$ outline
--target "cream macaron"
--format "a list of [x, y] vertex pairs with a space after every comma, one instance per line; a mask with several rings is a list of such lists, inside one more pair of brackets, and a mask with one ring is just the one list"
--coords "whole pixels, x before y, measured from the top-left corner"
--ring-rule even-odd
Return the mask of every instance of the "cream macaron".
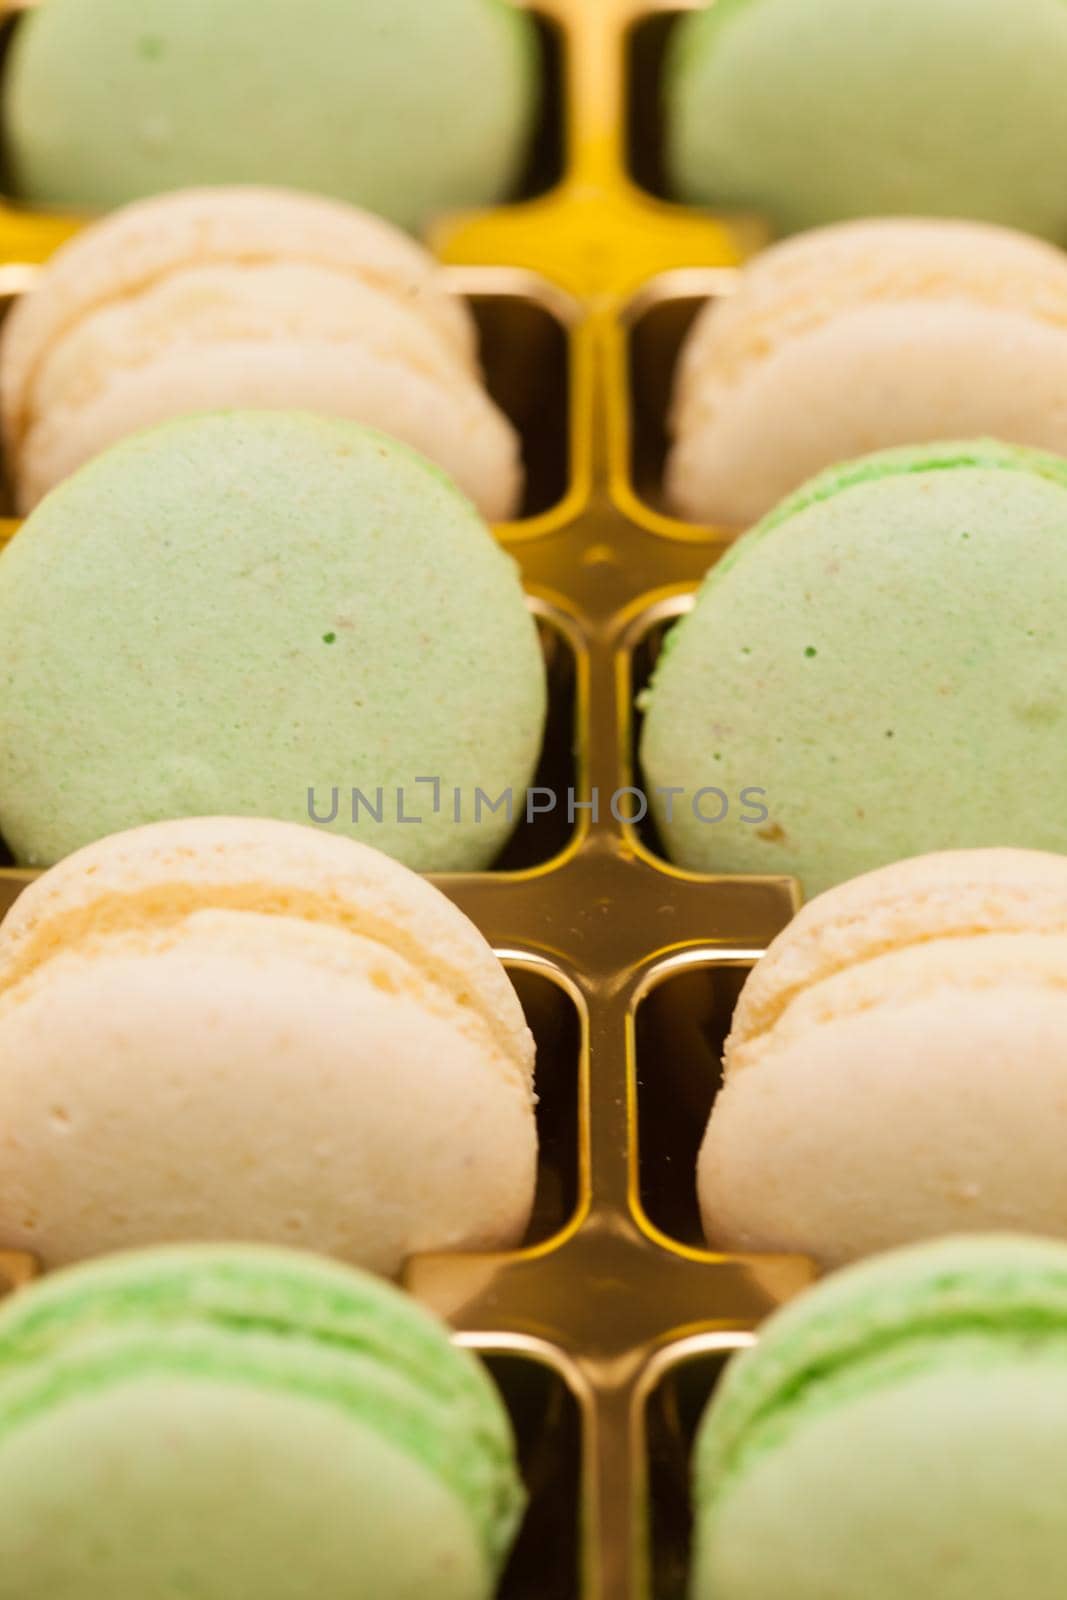
[[802, 1252], [830, 1267], [911, 1241], [956, 1232], [1013, 1229], [1067, 1237], [1067, 856], [1012, 849], [955, 851], [910, 859], [842, 884], [812, 901], [771, 945], [743, 988], [726, 1048], [724, 1086], [716, 1098], [699, 1161], [698, 1186], [705, 1231], [711, 1244], [734, 1249]]
[[449, 291], [442, 269], [421, 246], [382, 219], [332, 200], [275, 189], [241, 187], [181, 191], [138, 202], [88, 227], [58, 251], [8, 316], [0, 345], [0, 406], [7, 463], [20, 511], [26, 513], [57, 482], [131, 432], [189, 413], [222, 409], [304, 409], [364, 422], [403, 440], [445, 469], [491, 521], [514, 516], [522, 499], [523, 473], [519, 437], [483, 388], [477, 350], [477, 330], [467, 304]]
[[474, 925], [430, 883], [373, 849], [314, 828], [260, 819], [200, 819], [156, 824], [104, 839], [67, 858], [24, 891], [0, 929], [0, 1248], [34, 1251], [48, 1267], [142, 1244], [223, 1239], [310, 1247], [386, 1275], [414, 1252], [515, 1246], [529, 1224], [536, 1179], [534, 1044], [507, 974]]
[[697, 317], [680, 358], [670, 423], [673, 440], [666, 475], [667, 497], [681, 516], [703, 523], [743, 527], [760, 519], [785, 495], [826, 466], [896, 445], [984, 435], [1067, 454], [1067, 256], [1053, 246], [1007, 229], [977, 223], [896, 218], [847, 223], [811, 232], [767, 250], [741, 271], [736, 292], [712, 301]]

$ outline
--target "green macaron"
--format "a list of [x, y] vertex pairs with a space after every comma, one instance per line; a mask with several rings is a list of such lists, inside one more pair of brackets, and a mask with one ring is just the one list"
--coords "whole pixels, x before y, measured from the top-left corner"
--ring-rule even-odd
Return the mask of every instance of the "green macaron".
[[377, 1600], [489, 1600], [525, 1502], [507, 1414], [488, 1376], [473, 1357], [451, 1344], [445, 1329], [401, 1292], [368, 1275], [297, 1253], [203, 1246], [120, 1256], [65, 1271], [11, 1297], [0, 1310], [0, 1592], [4, 1600], [306, 1600], [306, 1596], [373, 1596]]
[[691, 1600], [1012, 1600], [1060, 1600], [1067, 1586], [1067, 1246], [1009, 1235], [987, 1235], [911, 1247], [839, 1273], [770, 1320], [755, 1348], [734, 1359], [708, 1408], [695, 1448], [695, 1537]]
[[260, 183], [325, 192], [376, 211], [408, 227], [419, 227], [439, 212], [497, 202], [516, 184], [527, 151], [537, 104], [538, 49], [533, 21], [506, 0], [191, 0], [42, 0], [17, 26], [7, 66], [3, 100], [4, 149], [11, 182], [22, 199], [102, 210], [148, 194], [195, 185]]
[[641, 756], [663, 838], [676, 862], [695, 871], [794, 875], [809, 895], [891, 861], [940, 849], [1004, 845], [1067, 852], [1067, 460], [990, 441], [895, 450], [829, 470], [785, 501], [711, 570], [690, 614], [671, 632], [647, 696]]
[[1067, 158], [1067, 9], [1062, 0], [717, 0], [679, 23], [669, 55], [665, 83], [668, 167], [677, 194], [697, 203], [762, 212], [783, 232], [876, 213], [982, 218], [1067, 242], [1067, 191], [1061, 177]]
[[180, 421], [124, 441], [72, 476], [40, 504], [0, 557], [3, 716], [0, 720], [0, 829], [20, 862], [46, 866], [88, 842], [139, 823], [192, 815], [257, 815], [330, 827], [376, 846], [420, 871], [487, 867], [509, 833], [540, 752], [546, 701], [544, 660], [515, 566], [469, 503], [440, 472], [402, 445], [352, 423], [300, 414], [235, 412]]

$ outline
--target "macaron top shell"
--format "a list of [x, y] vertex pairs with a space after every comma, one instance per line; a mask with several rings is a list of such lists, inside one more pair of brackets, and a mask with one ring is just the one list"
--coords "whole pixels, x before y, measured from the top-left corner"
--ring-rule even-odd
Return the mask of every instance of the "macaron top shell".
[[303, 409], [351, 418], [402, 439], [444, 468], [492, 521], [513, 516], [521, 498], [522, 472], [519, 437], [482, 387], [475, 322], [465, 303], [449, 292], [442, 268], [410, 238], [372, 214], [300, 193], [267, 188], [222, 188], [177, 192], [134, 204], [86, 228], [53, 257], [5, 321], [0, 348], [0, 388], [6, 456], [20, 511], [28, 511], [63, 478], [125, 436], [180, 416], [222, 408]]
[[0, 925], [0, 1007], [18, 997], [20, 986], [47, 976], [48, 962], [72, 952], [86, 957], [131, 934], [176, 928], [206, 910], [288, 919], [351, 934], [401, 958], [422, 979], [427, 994], [437, 991], [446, 998], [450, 1021], [459, 1022], [469, 1011], [472, 1029], [490, 1036], [502, 1069], [528, 1088], [533, 1081], [534, 1045], [519, 1000], [499, 960], [474, 924], [436, 888], [383, 853], [357, 842], [308, 827], [251, 818], [193, 818], [159, 823], [100, 840], [71, 855], [26, 888]]
[[199, 184], [268, 182], [335, 195], [417, 230], [441, 212], [494, 203], [516, 182], [530, 136], [537, 99], [535, 34], [529, 16], [501, 0], [331, 0], [93, 0], [45, 0], [18, 23], [7, 64], [3, 136], [16, 193], [39, 203], [103, 210], [148, 194]]
[[27, 294], [18, 302], [4, 326], [4, 361], [0, 382], [5, 428], [18, 435], [27, 391], [47, 351], [78, 322], [108, 303], [141, 294], [179, 269], [194, 267], [270, 264], [280, 260], [344, 272], [412, 308], [431, 322], [459, 359], [474, 368], [477, 353], [476, 330], [464, 302], [443, 290], [437, 262], [405, 233], [377, 215], [319, 196], [260, 185], [191, 189], [140, 200], [75, 236], [47, 262], [48, 295]]
[[[1040, 453], [983, 441], [890, 451], [833, 469], [807, 484], [734, 545], [708, 576], [691, 613], [672, 631], [645, 699], [642, 763], [654, 788], [679, 785], [688, 797], [668, 817], [657, 796], [653, 803], [672, 858], [692, 870], [794, 874], [808, 896], [887, 862], [940, 849], [1007, 845], [1057, 851], [1067, 849], [1067, 827], [1057, 798], [1067, 783], [1061, 720], [1067, 715], [1061, 618], [1067, 581], [1067, 461]], [[711, 785], [731, 800], [731, 815], [713, 827], [692, 812], [690, 800]], [[768, 817], [752, 825], [736, 805], [739, 794], [762, 789]]]
[[675, 190], [687, 201], [764, 213], [778, 231], [790, 232], [852, 217], [908, 213], [999, 221], [1054, 240], [1067, 239], [1067, 204], [1057, 176], [1067, 149], [1067, 110], [1060, 89], [1067, 66], [1067, 12], [1058, 0], [764, 0], [719, 0], [680, 21], [667, 62], [668, 166]]
[[[303, 822], [315, 813], [421, 870], [460, 870], [489, 865], [513, 825], [504, 809], [475, 816], [476, 788], [495, 800], [510, 787], [517, 811], [540, 752], [546, 701], [544, 660], [513, 562], [445, 476], [400, 444], [354, 424], [301, 414], [261, 412], [189, 418], [125, 441], [72, 476], [41, 504], [0, 557], [0, 625], [5, 639], [6, 709], [0, 744], [0, 827], [18, 859], [47, 865], [96, 838], [147, 822], [188, 815], [262, 815]], [[439, 805], [420, 778], [441, 780]], [[461, 820], [456, 823], [451, 789], [462, 792]]]
[[[510, 1426], [499, 1396], [476, 1359], [451, 1344], [445, 1329], [406, 1295], [372, 1276], [299, 1253], [249, 1247], [201, 1246], [122, 1255], [63, 1271], [8, 1299], [0, 1312], [0, 1474], [5, 1446], [16, 1432], [46, 1412], [58, 1412], [87, 1393], [119, 1392], [147, 1378], [169, 1376], [176, 1383], [202, 1380], [319, 1403], [371, 1429], [435, 1479], [460, 1503], [478, 1534], [489, 1569], [499, 1571], [524, 1506]], [[140, 1448], [146, 1447], [152, 1421], [148, 1415]]]
[[929, 946], [938, 941], [971, 941], [971, 953], [976, 953], [976, 941], [997, 935], [1067, 935], [1067, 856], [1037, 851], [987, 849], [948, 851], [894, 863], [834, 887], [807, 904], [772, 943], [747, 980], [739, 998], [725, 1052], [727, 1072], [745, 1066], [759, 1051], [792, 1005], [821, 984], [849, 972], [858, 972], [879, 957]]
[[760, 362], [770, 350], [853, 308], [900, 301], [938, 301], [960, 297], [996, 309], [1024, 309], [1054, 328], [1067, 327], [1067, 259], [1059, 249], [1010, 229], [961, 221], [898, 217], [857, 220], [806, 232], [761, 252], [743, 269], [737, 292], [711, 302], [700, 314], [687, 340], [676, 396], [675, 424], [684, 425], [690, 405], [707, 402], [709, 376], [728, 387], [735, 384], [748, 366]]
[[740, 273], [735, 291], [711, 300], [694, 322], [680, 359], [671, 415], [674, 444], [667, 465], [667, 494], [681, 514], [698, 521], [748, 527], [814, 472], [873, 449], [988, 432], [1022, 445], [1067, 450], [1067, 256], [1047, 244], [1003, 228], [960, 221], [880, 218], [816, 229], [759, 253]]
[[701, 1428], [695, 1450], [697, 1498], [721, 1496], [748, 1462], [845, 1385], [854, 1391], [863, 1386], [865, 1370], [878, 1374], [886, 1354], [910, 1348], [916, 1362], [951, 1358], [945, 1344], [958, 1336], [979, 1336], [995, 1344], [1055, 1338], [1067, 1353], [1067, 1247], [1059, 1243], [1008, 1234], [950, 1238], [912, 1246], [840, 1270], [775, 1315], [762, 1328], [758, 1344], [730, 1363]]

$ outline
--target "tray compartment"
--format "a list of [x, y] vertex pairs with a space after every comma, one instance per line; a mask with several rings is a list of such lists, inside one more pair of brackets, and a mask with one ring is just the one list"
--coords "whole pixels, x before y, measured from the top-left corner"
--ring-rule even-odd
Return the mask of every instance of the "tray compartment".
[[503, 1395], [516, 1434], [521, 1468], [529, 1499], [528, 1510], [497, 1595], [500, 1600], [579, 1600], [581, 1415], [578, 1402], [556, 1367], [527, 1354], [479, 1350], [482, 1355]]
[[665, 969], [646, 988], [635, 1010], [635, 1058], [637, 1097], [639, 1195], [645, 1216], [657, 1231], [675, 1243], [699, 1249], [706, 1249], [696, 1194], [697, 1159], [713, 1103], [720, 1088], [722, 1052], [738, 996], [752, 965], [751, 959], [718, 958], [709, 952], [706, 962]]
[[667, 1366], [649, 1393], [645, 1413], [652, 1581], [653, 1600], [687, 1600], [692, 1524], [690, 1478], [693, 1441], [706, 1405], [734, 1350], [749, 1342], [744, 1335], [715, 1341], [716, 1347], [685, 1354]]
[[537, 1192], [532, 1220], [524, 1243], [526, 1247], [543, 1244], [572, 1223], [579, 1204], [579, 1140], [582, 1025], [570, 990], [543, 964], [528, 967], [513, 959], [504, 959], [537, 1045], [536, 1079], [539, 1152]]
[[663, 274], [646, 284], [621, 312], [619, 329], [621, 380], [626, 389], [613, 445], [613, 473], [623, 510], [650, 531], [691, 538], [696, 530], [708, 537], [724, 537], [723, 530], [704, 529], [675, 515], [665, 493], [664, 480], [670, 445], [669, 419], [678, 364], [686, 338], [700, 312], [712, 300], [732, 293], [737, 283], [736, 269], [694, 267]]

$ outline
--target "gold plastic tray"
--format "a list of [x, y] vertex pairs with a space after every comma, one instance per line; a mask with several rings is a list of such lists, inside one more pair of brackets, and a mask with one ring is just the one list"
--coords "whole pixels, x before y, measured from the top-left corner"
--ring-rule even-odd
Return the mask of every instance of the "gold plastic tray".
[[[601, 797], [599, 819], [580, 809], [572, 827], [560, 811], [521, 831], [498, 871], [437, 880], [484, 931], [513, 974], [538, 1042], [542, 1155], [536, 1217], [525, 1247], [511, 1255], [423, 1257], [408, 1264], [406, 1284], [490, 1360], [514, 1417], [533, 1503], [500, 1595], [505, 1600], [680, 1600], [686, 1587], [689, 1436], [719, 1366], [775, 1305], [811, 1282], [812, 1268], [798, 1258], [715, 1256], [701, 1246], [694, 1190], [696, 1152], [717, 1083], [719, 1051], [743, 974], [797, 907], [790, 879], [700, 878], [669, 867], [646, 832], [613, 818], [608, 798], [635, 781], [635, 691], [649, 670], [665, 626], [684, 609], [697, 582], [726, 546], [726, 535], [672, 519], [659, 498], [669, 380], [682, 335], [699, 302], [730, 290], [735, 265], [763, 236], [754, 219], [720, 220], [657, 200], [630, 173], [656, 181], [655, 75], [671, 13], [688, 8], [625, 0], [539, 0], [550, 86], [546, 101], [549, 188], [535, 198], [442, 226], [431, 241], [478, 314], [490, 386], [524, 432], [531, 487], [522, 519], [497, 531], [520, 563], [549, 659], [552, 711], [539, 785]], [[0, 207], [0, 295], [19, 293], [77, 220]], [[0, 912], [32, 875], [0, 868]], [[13, 1284], [32, 1269], [26, 1258], [0, 1254], [0, 1279]]]

